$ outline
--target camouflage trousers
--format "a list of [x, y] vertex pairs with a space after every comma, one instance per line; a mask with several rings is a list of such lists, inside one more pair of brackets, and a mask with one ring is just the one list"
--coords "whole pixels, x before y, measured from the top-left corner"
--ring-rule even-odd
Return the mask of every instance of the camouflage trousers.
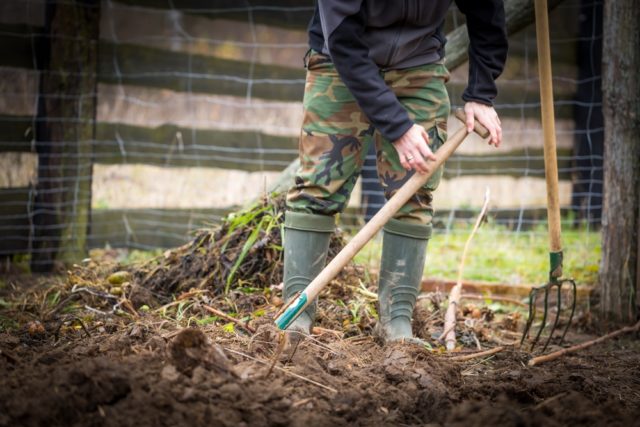
[[[295, 176], [295, 183], [287, 193], [287, 205], [290, 210], [323, 215], [333, 215], [344, 210], [363, 166], [370, 144], [375, 144], [378, 177], [388, 200], [415, 172], [406, 170], [401, 166], [398, 154], [391, 142], [383, 138], [370, 123], [341, 79], [327, 56], [311, 51], [307, 58], [307, 73], [303, 105], [304, 113], [299, 145], [300, 167]], [[382, 77], [408, 112], [411, 119], [427, 129], [431, 150], [436, 151], [446, 139], [446, 126], [451, 107], [445, 85], [450, 75], [443, 64], [430, 64], [401, 70], [381, 71]], [[395, 215], [395, 219], [417, 224], [430, 224], [433, 216], [432, 193], [438, 186], [442, 173], [441, 167], [428, 181]]]

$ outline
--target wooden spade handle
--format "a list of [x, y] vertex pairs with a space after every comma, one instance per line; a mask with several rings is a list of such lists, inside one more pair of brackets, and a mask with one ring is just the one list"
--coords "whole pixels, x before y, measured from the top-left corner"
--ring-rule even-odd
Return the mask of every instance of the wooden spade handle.
[[[325, 286], [336, 277], [339, 273], [363, 247], [427, 181], [433, 174], [458, 147], [464, 140], [468, 134], [466, 126], [463, 126], [434, 153], [437, 160], [427, 162], [430, 170], [425, 174], [415, 173], [386, 203], [378, 212], [344, 247], [306, 288], [301, 294], [285, 306], [280, 316], [276, 320], [277, 326], [281, 329], [286, 329], [291, 322], [314, 300]], [[481, 137], [486, 138], [489, 134], [488, 130], [481, 125], [476, 120], [474, 129]], [[456, 109], [455, 116], [465, 123], [465, 114], [461, 109]]]
[[540, 86], [541, 108], [541, 119], [544, 137], [544, 156], [547, 197], [547, 208], [550, 251], [559, 253], [562, 249], [561, 236], [561, 222], [558, 183], [558, 170], [557, 161], [553, 95], [551, 61], [549, 35], [548, 11], [547, 0], [535, 0], [535, 16]]

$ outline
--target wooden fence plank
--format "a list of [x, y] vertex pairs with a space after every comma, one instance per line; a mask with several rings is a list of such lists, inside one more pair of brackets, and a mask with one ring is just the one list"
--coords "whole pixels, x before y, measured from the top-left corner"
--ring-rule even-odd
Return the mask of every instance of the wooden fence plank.
[[95, 162], [104, 164], [141, 163], [165, 166], [195, 166], [256, 171], [266, 170], [277, 171], [282, 170], [297, 154], [297, 138], [269, 135], [258, 132], [246, 131], [195, 130], [171, 125], [165, 125], [155, 128], [147, 128], [129, 125], [105, 123], [98, 123], [97, 128], [97, 141], [94, 147]]
[[99, 81], [104, 83], [127, 84], [149, 87], [155, 87], [181, 91], [239, 96], [244, 97], [249, 93], [253, 97], [262, 99], [300, 101], [303, 95], [305, 72], [303, 67], [293, 68], [225, 59], [202, 55], [174, 52], [161, 49], [136, 45], [118, 44], [102, 41], [100, 47]]
[[10, 24], [2, 23], [0, 26], [0, 64], [4, 66], [32, 69], [36, 68], [35, 59], [35, 44], [39, 34], [43, 33], [43, 27], [35, 27], [23, 24]]
[[217, 209], [128, 209], [94, 210], [92, 214], [92, 225], [88, 243], [90, 248], [103, 247], [108, 244], [112, 247], [152, 248], [160, 247], [164, 248], [178, 246], [186, 242], [195, 230], [219, 222], [223, 216], [230, 212], [233, 208]]
[[20, 116], [0, 115], [0, 152], [10, 151], [17, 152], [28, 152], [33, 151], [32, 142], [34, 133], [33, 126], [34, 118], [29, 116]]
[[30, 219], [29, 207], [33, 201], [33, 194], [30, 188], [23, 187], [19, 188], [0, 189], [0, 256], [28, 252], [31, 226]]
[[[494, 176], [527, 177], [544, 177], [544, 159], [542, 149], [529, 149], [525, 150], [505, 151], [498, 154], [483, 155], [463, 155], [455, 154], [445, 162], [444, 178], [452, 178], [462, 176]], [[559, 176], [561, 180], [571, 180], [573, 166], [572, 149], [558, 149], [558, 160]]]
[[252, 10], [246, 9], [246, 4], [235, 0], [217, 0], [213, 2], [209, 0], [117, 0], [118, 3], [134, 6], [181, 11], [185, 13], [203, 16], [213, 19], [227, 19], [245, 22], [251, 17], [254, 23], [305, 31], [313, 12], [314, 0], [255, 0], [251, 2]]

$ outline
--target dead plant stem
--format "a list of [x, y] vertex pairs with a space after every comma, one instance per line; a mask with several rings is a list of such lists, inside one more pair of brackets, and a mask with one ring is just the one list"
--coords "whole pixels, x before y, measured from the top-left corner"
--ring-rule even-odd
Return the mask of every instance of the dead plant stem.
[[442, 334], [444, 336], [446, 349], [450, 351], [456, 348], [456, 337], [455, 330], [457, 311], [460, 302], [462, 291], [462, 280], [465, 262], [469, 247], [471, 242], [487, 212], [490, 195], [490, 191], [488, 187], [486, 188], [483, 207], [465, 244], [459, 265], [457, 281], [455, 286], [451, 289], [449, 299], [449, 304], [445, 314], [444, 325], [444, 330], [447, 332]]
[[500, 346], [488, 350], [474, 353], [461, 356], [455, 356], [448, 359], [448, 360], [453, 361], [457, 361], [461, 362], [471, 360], [476, 358], [488, 356], [493, 355], [502, 351], [506, 348], [502, 346]]
[[256, 330], [245, 322], [238, 319], [232, 317], [219, 310], [207, 305], [203, 305], [203, 308], [213, 314], [219, 317], [235, 324], [252, 334], [255, 334]]
[[591, 340], [560, 350], [553, 352], [549, 354], [535, 357], [528, 362], [528, 366], [532, 367], [542, 363], [554, 360], [567, 354], [573, 353], [618, 336], [627, 333], [640, 331], [640, 320], [635, 325], [624, 327], [601, 337]]

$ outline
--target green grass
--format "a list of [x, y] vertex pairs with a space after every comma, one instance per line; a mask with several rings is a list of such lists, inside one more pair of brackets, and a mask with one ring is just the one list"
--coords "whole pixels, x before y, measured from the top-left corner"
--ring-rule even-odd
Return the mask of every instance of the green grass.
[[[547, 229], [539, 228], [529, 231], [514, 232], [498, 225], [484, 224], [478, 231], [471, 244], [465, 265], [463, 279], [518, 284], [540, 284], [547, 281], [549, 265]], [[596, 283], [601, 253], [600, 232], [589, 231], [578, 229], [565, 229], [563, 233], [564, 257], [564, 276], [574, 278], [579, 285]], [[459, 264], [465, 243], [472, 227], [458, 226], [450, 231], [436, 230], [428, 246], [425, 277], [456, 280]], [[382, 240], [379, 236], [373, 240], [356, 256], [355, 261], [373, 268], [378, 268]]]

